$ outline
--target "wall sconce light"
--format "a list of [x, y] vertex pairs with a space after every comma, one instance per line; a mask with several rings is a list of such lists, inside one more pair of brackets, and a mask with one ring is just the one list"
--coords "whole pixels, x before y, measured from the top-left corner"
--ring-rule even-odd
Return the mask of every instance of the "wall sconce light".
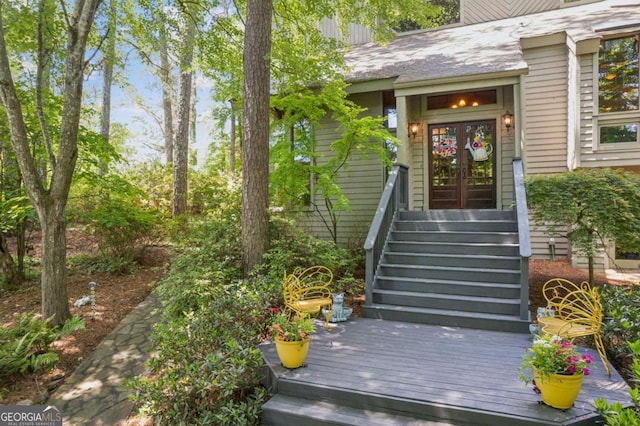
[[414, 138], [417, 136], [419, 129], [419, 123], [410, 123], [409, 126], [409, 133], [412, 138]]
[[508, 132], [510, 129], [513, 125], [513, 120], [514, 116], [507, 110], [505, 114], [502, 116], [504, 123], [505, 126]]

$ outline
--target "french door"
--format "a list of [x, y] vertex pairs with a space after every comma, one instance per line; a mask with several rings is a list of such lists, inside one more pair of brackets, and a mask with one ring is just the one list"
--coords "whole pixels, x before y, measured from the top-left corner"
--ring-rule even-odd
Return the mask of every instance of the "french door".
[[440, 124], [430, 125], [428, 129], [429, 133], [428, 148], [429, 178], [429, 209], [471, 209], [496, 208], [496, 159], [495, 132], [496, 124], [495, 120]]

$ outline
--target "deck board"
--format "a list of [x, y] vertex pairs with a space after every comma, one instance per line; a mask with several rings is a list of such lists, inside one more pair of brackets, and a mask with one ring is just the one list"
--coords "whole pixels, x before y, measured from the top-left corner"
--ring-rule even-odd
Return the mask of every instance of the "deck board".
[[306, 384], [383, 397], [396, 398], [413, 403], [426, 403], [482, 413], [506, 413], [515, 418], [564, 423], [570, 420], [592, 416], [594, 411], [593, 399], [603, 397], [612, 402], [630, 403], [627, 385], [615, 370], [609, 378], [594, 350], [580, 348], [581, 352], [592, 353], [596, 359], [592, 374], [585, 376], [580, 394], [573, 408], [565, 411], [558, 410], [539, 404], [540, 397], [532, 391], [532, 387], [521, 382], [517, 376], [522, 357], [531, 343], [531, 336], [523, 334], [476, 330], [360, 318], [355, 318], [340, 324], [331, 332], [327, 332], [320, 323], [312, 339], [305, 367], [290, 371], [280, 366], [272, 343], [260, 346], [266, 361], [278, 379], [295, 385]]

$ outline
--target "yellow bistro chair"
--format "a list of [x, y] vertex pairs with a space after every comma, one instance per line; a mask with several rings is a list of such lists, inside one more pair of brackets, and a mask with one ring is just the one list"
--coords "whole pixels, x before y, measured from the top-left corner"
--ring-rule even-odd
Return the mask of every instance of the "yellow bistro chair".
[[603, 319], [603, 312], [597, 289], [592, 287], [586, 282], [577, 285], [570, 281], [560, 278], [555, 278], [545, 283], [542, 290], [548, 306], [554, 309], [554, 317], [543, 317], [538, 319], [542, 332], [558, 336], [572, 342], [576, 337], [592, 336], [598, 353], [608, 375], [610, 376], [610, 369], [601, 335], [601, 327]]
[[302, 314], [317, 314], [322, 308], [326, 308], [325, 315], [325, 327], [328, 327], [328, 322], [331, 315], [332, 301], [331, 292], [329, 286], [333, 278], [333, 274], [329, 268], [322, 266], [313, 266], [305, 269], [301, 268], [296, 268], [292, 274], [284, 273], [283, 288], [283, 292], [285, 307], [290, 311]]

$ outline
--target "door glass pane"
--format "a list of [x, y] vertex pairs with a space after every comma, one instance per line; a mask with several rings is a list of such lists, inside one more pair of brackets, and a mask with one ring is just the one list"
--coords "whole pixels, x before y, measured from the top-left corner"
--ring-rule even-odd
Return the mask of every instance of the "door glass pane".
[[458, 145], [455, 126], [440, 126], [431, 128], [432, 173], [432, 186], [442, 186], [457, 185], [458, 171], [458, 158], [457, 160]]
[[465, 125], [465, 149], [467, 158], [466, 165], [467, 186], [488, 185], [493, 185], [493, 180], [494, 161], [495, 157], [493, 153], [495, 147], [493, 137], [494, 129], [492, 124], [485, 123], [481, 124], [476, 123]]

